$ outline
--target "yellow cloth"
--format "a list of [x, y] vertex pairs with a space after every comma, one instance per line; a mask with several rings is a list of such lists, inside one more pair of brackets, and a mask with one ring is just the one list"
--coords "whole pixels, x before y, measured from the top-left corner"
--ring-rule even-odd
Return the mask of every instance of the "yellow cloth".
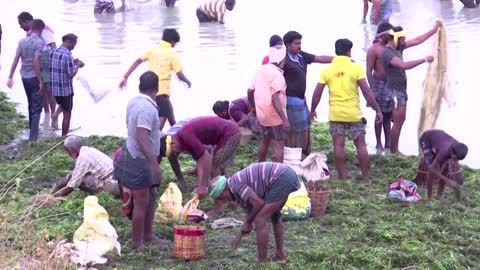
[[403, 37], [404, 38], [406, 37], [406, 33], [405, 31], [395, 32], [394, 30], [390, 30], [389, 33], [392, 37], [393, 35], [394, 41], [394, 46], [397, 47], [398, 43], [398, 39]]
[[147, 50], [144, 54], [140, 59], [143, 61], [148, 61], [149, 70], [155, 73], [159, 76], [159, 87], [157, 95], [166, 95], [170, 96], [170, 87], [171, 73], [173, 72], [177, 73], [183, 70], [183, 68], [175, 50], [172, 48], [171, 44], [165, 41], [161, 41], [160, 44]]
[[330, 98], [330, 109], [329, 120], [339, 122], [357, 122], [361, 120], [363, 116], [360, 107], [359, 88], [358, 81], [365, 78], [365, 71], [362, 66], [352, 61], [350, 57], [342, 56], [338, 56], [333, 59], [332, 64], [326, 67], [321, 71], [319, 83], [322, 84], [328, 85]]

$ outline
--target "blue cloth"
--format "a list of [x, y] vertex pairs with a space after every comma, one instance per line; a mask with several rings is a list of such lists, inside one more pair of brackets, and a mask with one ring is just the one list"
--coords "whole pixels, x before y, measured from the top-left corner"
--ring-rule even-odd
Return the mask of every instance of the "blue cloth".
[[298, 132], [302, 132], [310, 128], [309, 113], [305, 100], [300, 98], [296, 97], [287, 96], [287, 115], [292, 131]]

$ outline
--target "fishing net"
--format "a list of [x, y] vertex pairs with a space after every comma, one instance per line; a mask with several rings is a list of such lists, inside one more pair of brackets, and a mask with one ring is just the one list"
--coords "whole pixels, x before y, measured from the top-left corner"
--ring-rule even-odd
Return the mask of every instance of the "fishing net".
[[442, 106], [442, 100], [446, 101], [449, 107], [453, 106], [454, 104], [452, 93], [449, 91], [449, 87], [447, 72], [448, 63], [447, 36], [446, 28], [443, 20], [438, 20], [439, 28], [436, 38], [435, 37], [433, 52], [434, 61], [429, 64], [427, 75], [424, 84], [424, 92], [418, 129], [418, 138], [422, 135], [424, 131], [435, 128]]

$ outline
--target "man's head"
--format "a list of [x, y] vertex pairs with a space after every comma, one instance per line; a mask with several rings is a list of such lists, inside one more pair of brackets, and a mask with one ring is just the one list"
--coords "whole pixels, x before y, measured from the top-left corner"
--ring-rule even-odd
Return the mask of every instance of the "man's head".
[[282, 68], [284, 67], [286, 56], [286, 48], [282, 45], [277, 45], [275, 46], [270, 48], [269, 55], [269, 61], [271, 64], [275, 64]]
[[228, 185], [227, 181], [228, 179], [224, 176], [217, 176], [210, 182], [209, 191], [209, 196], [216, 201], [224, 201], [222, 202], [228, 201], [232, 201], [232, 196], [229, 194], [227, 186]]
[[286, 33], [283, 38], [283, 41], [289, 53], [296, 54], [300, 52], [301, 50], [301, 45], [302, 35], [299, 33], [295, 31], [290, 31]]
[[17, 18], [20, 26], [23, 30], [27, 32], [31, 30], [31, 26], [32, 22], [34, 19], [32, 15], [30, 13], [26, 12], [23, 12], [19, 14]]
[[461, 143], [456, 143], [452, 145], [450, 153], [451, 159], [455, 160], [456, 161], [462, 160], [465, 158], [468, 153], [468, 148], [465, 144]]
[[78, 158], [80, 151], [80, 150], [83, 145], [83, 144], [80, 138], [72, 135], [72, 136], [67, 137], [64, 142], [64, 148], [71, 158], [76, 159]]
[[283, 45], [283, 41], [281, 37], [278, 35], [272, 35], [269, 41], [269, 47], [273, 47], [279, 45]]
[[41, 35], [43, 30], [45, 27], [45, 25], [43, 21], [39, 19], [34, 19], [32, 22], [31, 28], [32, 32], [33, 32], [40, 36]]
[[[378, 34], [391, 30], [393, 27], [394, 26], [387, 22], [380, 23], [377, 29], [377, 34]], [[382, 41], [382, 43], [386, 44], [388, 41], [388, 36], [384, 36], [378, 41]]]
[[172, 29], [168, 28], [164, 30], [162, 40], [167, 42], [171, 44], [173, 48], [179, 41], [180, 43], [180, 36], [177, 30], [176, 29]]
[[227, 10], [231, 11], [233, 10], [236, 3], [236, 1], [234, 0], [226, 0], [225, 5]]
[[212, 109], [217, 116], [224, 119], [230, 119], [230, 116], [228, 111], [229, 107], [229, 101], [219, 101], [215, 102]]
[[335, 43], [335, 51], [337, 56], [346, 56], [351, 57], [351, 50], [353, 46], [353, 44], [351, 40], [344, 38], [346, 39], [338, 39]]
[[140, 79], [139, 87], [140, 93], [144, 94], [151, 97], [154, 99], [158, 91], [158, 88], [159, 78], [154, 72], [150, 71], [147, 71], [141, 75], [139, 81]]
[[398, 26], [396, 26], [389, 30], [390, 31], [388, 37], [388, 43], [392, 45], [398, 50], [404, 50], [406, 46], [406, 33], [404, 32], [402, 27]]
[[75, 34], [71, 33], [70, 33], [63, 36], [62, 39], [63, 46], [70, 50], [70, 51], [74, 49], [77, 43], [78, 38]]

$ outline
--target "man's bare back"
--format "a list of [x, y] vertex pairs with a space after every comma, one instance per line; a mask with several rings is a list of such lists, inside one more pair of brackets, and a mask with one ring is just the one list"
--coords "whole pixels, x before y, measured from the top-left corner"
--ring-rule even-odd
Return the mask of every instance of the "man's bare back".
[[383, 51], [385, 47], [385, 45], [381, 42], [375, 42], [371, 47], [374, 57], [374, 62], [375, 60], [373, 71], [373, 78], [376, 80], [384, 80], [384, 82], [387, 78], [383, 63]]

